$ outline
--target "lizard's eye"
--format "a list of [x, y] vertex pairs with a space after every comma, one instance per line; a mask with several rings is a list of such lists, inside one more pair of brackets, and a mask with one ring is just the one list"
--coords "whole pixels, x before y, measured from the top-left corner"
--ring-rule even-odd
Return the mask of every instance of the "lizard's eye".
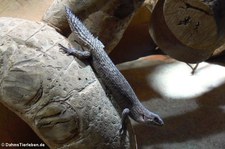
[[159, 120], [156, 116], [153, 120], [154, 122], [158, 122], [159, 124]]
[[146, 121], [146, 119], [145, 115], [142, 115], [143, 122], [144, 121]]

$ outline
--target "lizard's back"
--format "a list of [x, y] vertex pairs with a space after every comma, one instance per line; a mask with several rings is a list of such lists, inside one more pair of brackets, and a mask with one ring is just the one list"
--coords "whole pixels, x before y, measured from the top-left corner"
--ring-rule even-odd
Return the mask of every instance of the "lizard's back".
[[[103, 49], [92, 49], [91, 53], [92, 55], [92, 64], [97, 73], [101, 78], [103, 81], [105, 85], [111, 92], [115, 97], [118, 102], [121, 102], [125, 104], [122, 105], [131, 105], [135, 104], [139, 102], [136, 95], [128, 82], [113, 63], [106, 53]], [[124, 103], [125, 102], [130, 102], [128, 103]]]

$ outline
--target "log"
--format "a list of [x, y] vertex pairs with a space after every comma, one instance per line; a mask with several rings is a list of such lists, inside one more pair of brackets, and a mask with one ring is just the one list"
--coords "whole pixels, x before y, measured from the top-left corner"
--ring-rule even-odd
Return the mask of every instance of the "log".
[[76, 149], [87, 148], [136, 148], [135, 138], [129, 120], [127, 131], [122, 135], [120, 134], [121, 122], [119, 106], [108, 98], [103, 88], [90, 66], [59, 51], [58, 43], [65, 45], [69, 44], [63, 36], [47, 25], [41, 22], [34, 22], [21, 19], [9, 18], [2, 17], [0, 21], [1, 28], [0, 33], [0, 102], [6, 107], [16, 114], [29, 125], [36, 134], [51, 148], [72, 148]]
[[203, 61], [207, 59], [213, 54], [214, 50], [221, 46], [225, 40], [225, 33], [224, 29], [225, 19], [225, 2], [222, 0], [207, 1], [195, 0], [159, 0], [153, 10], [151, 24], [150, 29], [150, 33], [152, 37], [159, 47], [161, 49], [167, 54], [176, 59], [182, 61], [189, 63], [197, 63]]
[[224, 44], [215, 50], [213, 54], [213, 57], [224, 56], [225, 54], [225, 42]]

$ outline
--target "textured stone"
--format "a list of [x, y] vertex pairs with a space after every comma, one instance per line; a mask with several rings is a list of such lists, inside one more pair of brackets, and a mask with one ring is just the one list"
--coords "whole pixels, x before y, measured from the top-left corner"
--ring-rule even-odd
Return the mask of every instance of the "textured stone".
[[30, 1], [24, 0], [18, 0], [20, 1], [14, 0], [0, 0], [1, 5], [0, 6], [0, 17], [13, 17], [25, 19], [36, 21], [40, 21], [43, 15], [43, 14], [53, 1], [54, 0], [43, 0], [39, 1], [35, 0], [28, 0]]
[[143, 0], [113, 0], [109, 1], [105, 0], [90, 0], [86, 1], [74, 0], [66, 1], [68, 0], [60, 0], [62, 1], [55, 0], [43, 17], [43, 20], [52, 26], [53, 26], [60, 32], [65, 35], [67, 35], [71, 32], [65, 15], [65, 6], [71, 8], [74, 12], [84, 23], [90, 31], [93, 34], [97, 37], [103, 42], [105, 46], [105, 50], [108, 52], [112, 51], [121, 39], [123, 34], [131, 20], [134, 14], [143, 3]]
[[0, 33], [0, 102], [14, 112], [28, 124], [40, 138], [44, 140], [47, 145], [52, 148], [131, 148], [135, 148], [135, 142], [130, 125], [126, 135], [120, 135], [119, 130], [121, 126], [121, 120], [119, 116], [121, 111], [113, 107], [117, 104], [110, 101], [88, 63], [84, 63], [59, 51], [58, 43], [69, 45], [64, 37], [59, 34], [52, 28], [43, 23], [9, 18], [0, 18], [0, 24], [1, 28]]

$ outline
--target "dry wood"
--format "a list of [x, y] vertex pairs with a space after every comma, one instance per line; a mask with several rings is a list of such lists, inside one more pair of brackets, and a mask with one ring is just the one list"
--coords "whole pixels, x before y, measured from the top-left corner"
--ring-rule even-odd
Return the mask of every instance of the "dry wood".
[[151, 35], [159, 47], [166, 53], [172, 57], [181, 61], [189, 63], [197, 63], [205, 60], [210, 57], [215, 49], [222, 45], [225, 39], [224, 36], [224, 31], [225, 13], [224, 9], [225, 5], [225, 2], [221, 0], [208, 1], [196, 0], [159, 0], [159, 1], [154, 9], [152, 16], [151, 27], [150, 31]]
[[218, 29], [213, 11], [208, 5], [198, 0], [175, 0], [171, 1], [165, 0], [163, 12], [163, 16], [165, 17], [165, 22], [169, 29], [178, 40], [185, 45], [194, 49], [215, 49], [215, 44], [217, 41], [219, 32], [217, 32]]

